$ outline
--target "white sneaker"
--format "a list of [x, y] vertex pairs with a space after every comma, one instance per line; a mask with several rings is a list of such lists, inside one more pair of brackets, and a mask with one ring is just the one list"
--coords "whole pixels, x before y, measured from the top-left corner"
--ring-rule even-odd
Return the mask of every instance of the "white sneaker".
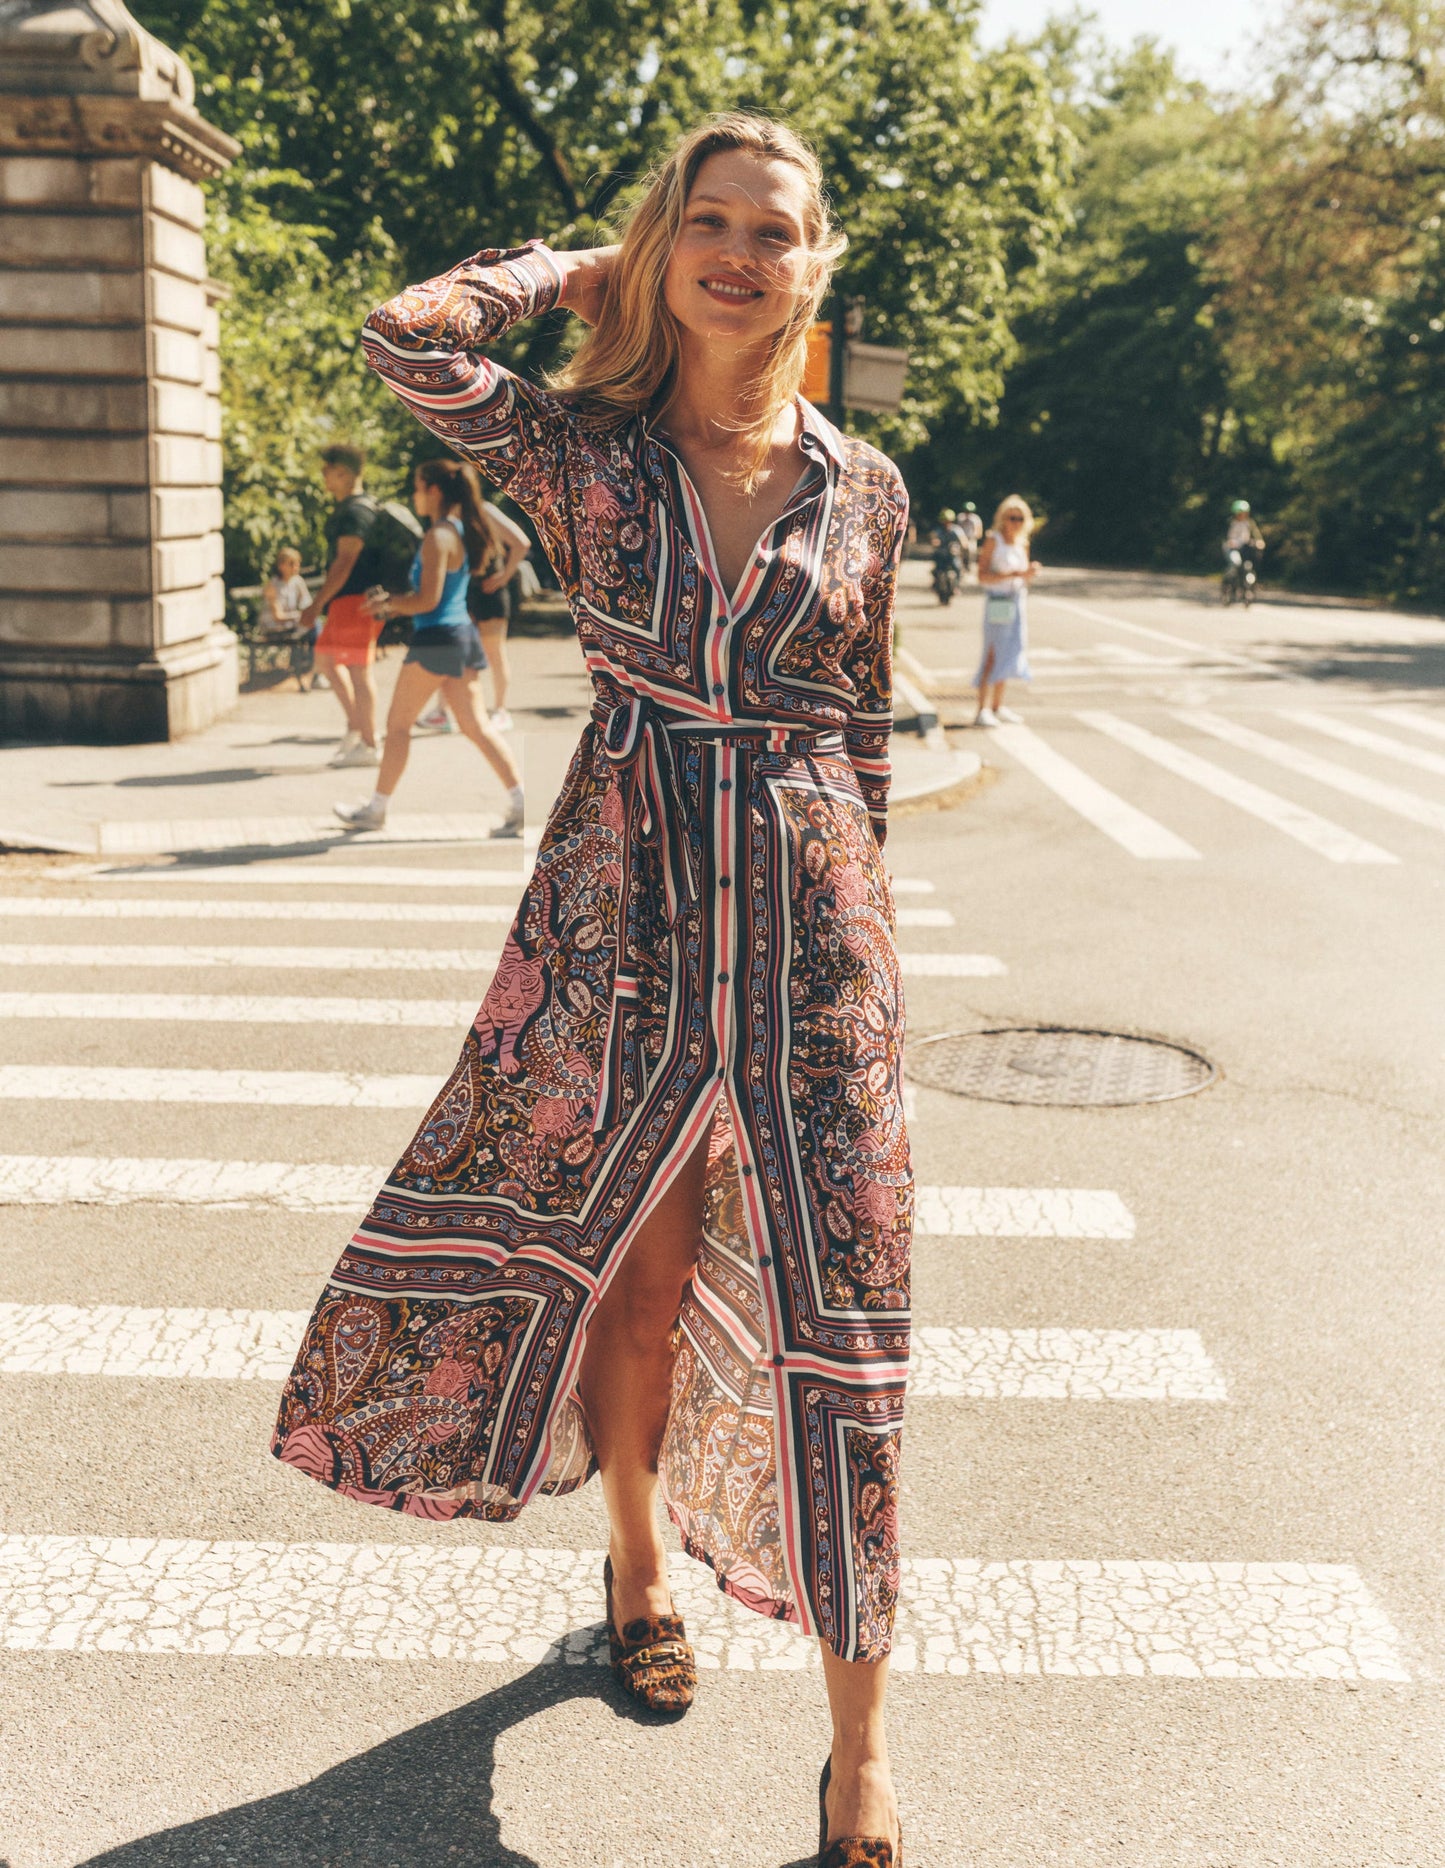
[[1000, 724], [999, 716], [991, 709], [986, 707], [980, 709], [973, 724], [978, 727], [993, 728]]
[[514, 839], [522, 836], [524, 827], [524, 806], [520, 804], [509, 808], [506, 815], [498, 825], [490, 834], [493, 839]]
[[507, 709], [500, 708], [493, 711], [489, 717], [492, 728], [499, 733], [506, 733], [514, 730], [514, 724], [511, 716]]
[[375, 804], [369, 799], [354, 805], [337, 804], [333, 808], [335, 816], [350, 830], [365, 831], [379, 830], [384, 827], [386, 819], [386, 808]]
[[996, 711], [996, 717], [999, 722], [1007, 724], [1022, 724], [1022, 716], [1012, 708], [1001, 704]]
[[440, 705], [420, 717], [419, 725], [440, 732], [448, 733], [456, 730], [453, 720], [445, 707]]
[[333, 767], [377, 767], [380, 762], [380, 754], [376, 747], [368, 745], [358, 738], [355, 744], [348, 750], [340, 754], [330, 762]]
[[359, 734], [352, 730], [348, 729], [329, 762], [333, 766], [341, 764], [348, 754], [357, 746], [362, 743]]

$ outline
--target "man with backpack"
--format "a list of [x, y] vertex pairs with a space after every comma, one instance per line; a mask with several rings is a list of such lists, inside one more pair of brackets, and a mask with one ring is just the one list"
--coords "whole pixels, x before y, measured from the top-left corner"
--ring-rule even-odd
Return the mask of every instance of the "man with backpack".
[[389, 504], [381, 506], [365, 492], [362, 482], [365, 458], [361, 448], [338, 443], [322, 451], [322, 481], [335, 503], [325, 528], [329, 562], [320, 588], [299, 619], [301, 628], [310, 629], [319, 614], [326, 618], [315, 648], [315, 665], [337, 698], [346, 719], [346, 732], [330, 765], [341, 767], [378, 765], [377, 700], [373, 669], [378, 628], [366, 607], [366, 591], [377, 585], [392, 591], [405, 589], [411, 560], [422, 533], [405, 509]]

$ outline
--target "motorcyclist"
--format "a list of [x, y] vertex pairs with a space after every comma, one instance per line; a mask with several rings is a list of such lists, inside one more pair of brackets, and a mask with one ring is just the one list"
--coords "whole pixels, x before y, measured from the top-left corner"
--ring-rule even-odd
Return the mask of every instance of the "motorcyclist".
[[931, 532], [929, 542], [932, 566], [932, 580], [935, 591], [943, 604], [951, 601], [962, 573], [962, 549], [952, 526], [953, 515], [947, 508], [940, 515], [940, 524]]

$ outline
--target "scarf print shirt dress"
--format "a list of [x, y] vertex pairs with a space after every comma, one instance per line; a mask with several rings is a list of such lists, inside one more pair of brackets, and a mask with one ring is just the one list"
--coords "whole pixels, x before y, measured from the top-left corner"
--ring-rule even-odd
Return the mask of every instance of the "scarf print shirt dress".
[[750, 1609], [792, 1621], [848, 1659], [877, 1660], [890, 1650], [899, 1579], [899, 1456], [908, 1349], [913, 1186], [900, 1080], [904, 1020], [891, 894], [879, 852], [886, 831], [893, 591], [908, 502], [893, 464], [801, 403], [800, 480], [733, 592], [722, 587], [701, 504], [681, 462], [639, 419], [604, 427], [478, 353], [514, 323], [555, 306], [561, 274], [545, 246], [483, 253], [374, 311], [363, 332], [369, 363], [425, 425], [529, 513], [566, 594], [595, 697], [494, 976], [454, 1070], [345, 1251], [312, 1316], [281, 1402], [273, 1451], [346, 1496], [432, 1518], [512, 1519], [536, 1494], [571, 1492], [596, 1470], [575, 1389], [589, 1315], [672, 1173], [708, 1138], [699, 1256], [679, 1321], [660, 1484], [686, 1548]]

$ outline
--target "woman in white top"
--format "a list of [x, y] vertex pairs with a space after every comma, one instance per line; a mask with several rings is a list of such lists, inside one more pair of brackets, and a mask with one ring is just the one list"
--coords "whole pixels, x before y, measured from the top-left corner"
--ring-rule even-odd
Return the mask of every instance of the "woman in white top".
[[1026, 592], [1039, 567], [1031, 558], [1030, 541], [1035, 519], [1024, 499], [1013, 494], [1000, 503], [979, 557], [978, 579], [985, 592], [983, 649], [975, 679], [980, 704], [974, 725], [989, 727], [1020, 721], [1016, 712], [1002, 703], [1008, 679], [1031, 679], [1027, 656]]

